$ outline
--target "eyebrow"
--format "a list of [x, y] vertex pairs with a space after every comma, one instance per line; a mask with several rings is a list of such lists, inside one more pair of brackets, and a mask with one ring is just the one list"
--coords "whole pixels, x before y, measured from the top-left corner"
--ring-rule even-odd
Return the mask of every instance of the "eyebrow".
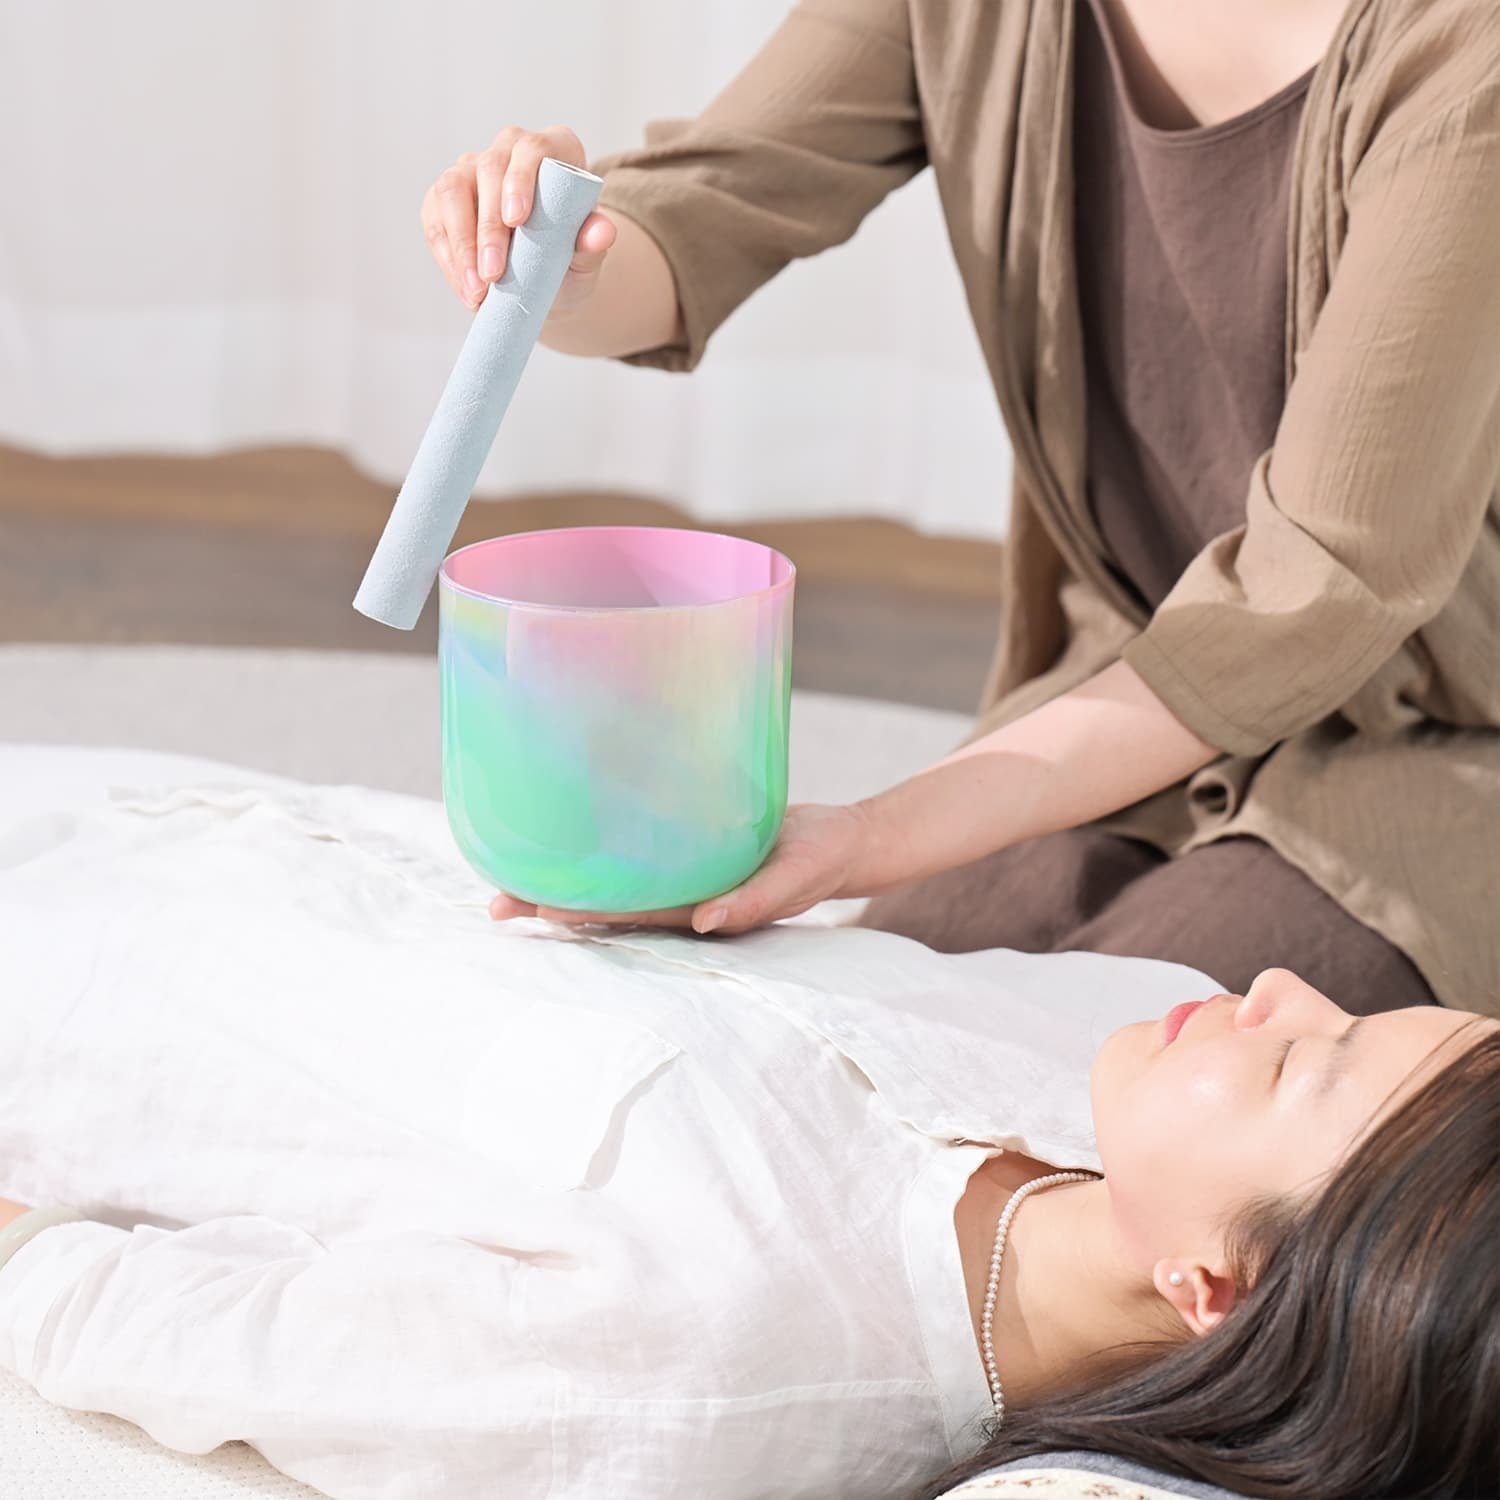
[[1330, 1092], [1338, 1079], [1348, 1071], [1349, 1057], [1356, 1034], [1366, 1018], [1361, 1017], [1356, 1019], [1341, 1033], [1331, 1050], [1327, 1061], [1322, 1071], [1316, 1093], [1321, 1097]]

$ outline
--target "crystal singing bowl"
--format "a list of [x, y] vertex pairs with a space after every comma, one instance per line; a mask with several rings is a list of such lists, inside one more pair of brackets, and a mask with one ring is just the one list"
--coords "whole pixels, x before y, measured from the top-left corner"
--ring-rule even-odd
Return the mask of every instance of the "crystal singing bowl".
[[725, 535], [648, 527], [586, 527], [524, 533], [476, 543], [451, 553], [440, 573], [440, 657], [443, 789], [449, 823], [461, 852], [484, 877], [518, 899], [565, 909], [623, 913], [693, 904], [734, 887], [759, 867], [776, 839], [786, 808], [794, 566], [773, 548]]

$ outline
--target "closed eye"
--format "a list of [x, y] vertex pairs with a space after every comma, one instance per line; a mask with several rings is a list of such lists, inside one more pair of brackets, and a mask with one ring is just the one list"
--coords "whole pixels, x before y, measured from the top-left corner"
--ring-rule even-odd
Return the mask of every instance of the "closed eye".
[[1283, 1074], [1286, 1061], [1295, 1043], [1296, 1038], [1290, 1038], [1278, 1047], [1275, 1065], [1272, 1075], [1272, 1088], [1278, 1084]]

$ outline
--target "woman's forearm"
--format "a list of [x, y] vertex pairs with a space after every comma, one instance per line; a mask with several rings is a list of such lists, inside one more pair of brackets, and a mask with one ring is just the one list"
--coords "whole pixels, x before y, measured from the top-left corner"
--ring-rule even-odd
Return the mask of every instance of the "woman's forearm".
[[556, 351], [575, 355], [615, 357], [662, 347], [679, 341], [684, 334], [674, 273], [658, 244], [640, 225], [613, 209], [608, 215], [617, 227], [617, 238], [599, 270], [596, 286], [584, 300], [553, 313], [544, 326], [540, 342]]
[[1222, 753], [1187, 730], [1129, 665], [1117, 662], [1080, 686], [965, 747], [933, 767], [858, 805], [868, 829], [868, 856], [851, 876], [846, 895], [870, 895], [974, 860], [1025, 839], [1076, 826], [1115, 811], [1178, 782]]

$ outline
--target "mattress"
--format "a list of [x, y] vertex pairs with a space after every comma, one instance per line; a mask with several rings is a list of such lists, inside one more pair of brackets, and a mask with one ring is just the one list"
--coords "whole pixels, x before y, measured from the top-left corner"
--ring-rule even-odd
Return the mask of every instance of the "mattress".
[[101, 1415], [73, 1413], [49, 1405], [7, 1371], [0, 1371], [0, 1495], [6, 1500], [179, 1500], [306, 1500], [318, 1493], [271, 1468], [255, 1451], [240, 1443], [228, 1444], [208, 1455], [185, 1455], [162, 1448], [140, 1430], [119, 1419]]

